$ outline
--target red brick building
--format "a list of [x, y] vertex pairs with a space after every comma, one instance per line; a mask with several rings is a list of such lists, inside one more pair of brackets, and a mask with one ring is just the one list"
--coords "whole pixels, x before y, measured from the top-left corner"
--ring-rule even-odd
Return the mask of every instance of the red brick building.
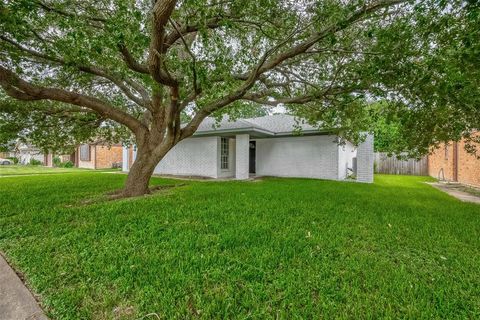
[[73, 161], [76, 167], [82, 168], [99, 169], [103, 169], [117, 167], [121, 167], [122, 157], [122, 145], [115, 145], [109, 146], [97, 144], [84, 144], [77, 147], [73, 157], [75, 161]]
[[464, 140], [457, 142], [450, 142], [435, 150], [428, 156], [428, 165], [429, 175], [435, 178], [442, 180], [457, 182], [464, 184], [476, 186], [480, 186], [480, 159], [477, 159], [475, 155], [469, 154], [465, 149], [465, 141]]

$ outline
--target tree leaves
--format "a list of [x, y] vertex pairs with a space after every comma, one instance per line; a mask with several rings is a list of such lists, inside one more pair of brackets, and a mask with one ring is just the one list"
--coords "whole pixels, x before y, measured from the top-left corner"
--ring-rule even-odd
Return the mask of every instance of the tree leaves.
[[[359, 132], [371, 128], [372, 102], [383, 101], [382, 114], [389, 119], [396, 119], [395, 130], [399, 143], [394, 143], [397, 151], [410, 151], [414, 154], [425, 153], [429, 147], [443, 140], [458, 139], [479, 126], [480, 15], [478, 2], [460, 0], [448, 1], [434, 0], [398, 2], [393, 0], [305, 1], [274, 0], [244, 1], [239, 0], [212, 2], [186, 0], [177, 3], [165, 30], [172, 40], [159, 55], [165, 73], [176, 80], [180, 104], [189, 107], [178, 111], [184, 119], [193, 119], [196, 114], [221, 116], [226, 113], [236, 116], [262, 113], [263, 109], [252, 106], [262, 102], [272, 105], [285, 101], [294, 101], [286, 106], [290, 112], [306, 118], [312, 123], [333, 126], [350, 139], [359, 140]], [[71, 90], [103, 101], [114, 108], [143, 121], [154, 99], [164, 111], [172, 100], [168, 86], [156, 91], [158, 85], [148, 72], [136, 72], [147, 69], [152, 30], [151, 0], [130, 2], [121, 0], [97, 1], [90, 0], [76, 1], [19, 0], [2, 3], [0, 7], [0, 28], [3, 39], [0, 50], [1, 64], [36, 84]], [[126, 64], [118, 47], [123, 47], [139, 68], [135, 69]], [[276, 63], [275, 59], [304, 43], [306, 47]], [[229, 103], [212, 110], [207, 109], [223, 99]], [[43, 58], [24, 51], [17, 44], [40, 53]], [[254, 70], [262, 70], [251, 83], [247, 83]], [[194, 76], [202, 94], [195, 90]], [[84, 71], [101, 68], [101, 73]], [[187, 50], [194, 54], [195, 66]], [[184, 30], [181, 36], [176, 36], [177, 30]], [[31, 108], [33, 113], [43, 112], [36, 108]], [[273, 67], [263, 70], [268, 63]]]

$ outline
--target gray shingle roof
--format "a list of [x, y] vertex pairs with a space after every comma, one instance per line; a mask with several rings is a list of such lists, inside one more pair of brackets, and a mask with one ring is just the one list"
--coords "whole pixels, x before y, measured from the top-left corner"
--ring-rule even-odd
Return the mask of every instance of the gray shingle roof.
[[305, 120], [290, 115], [282, 114], [277, 115], [269, 115], [261, 117], [242, 119], [238, 119], [235, 121], [230, 121], [226, 115], [220, 122], [216, 122], [214, 118], [207, 118], [202, 122], [197, 131], [197, 134], [202, 134], [218, 132], [236, 132], [234, 131], [244, 132], [248, 130], [257, 131], [261, 131], [269, 135], [284, 134], [290, 134], [300, 127], [304, 131], [317, 131], [318, 129], [306, 123]]
[[254, 127], [252, 123], [247, 122], [242, 119], [238, 119], [235, 121], [230, 121], [228, 117], [224, 117], [219, 123], [213, 118], [207, 117], [200, 125], [196, 132], [213, 131], [224, 130], [241, 129], [245, 129]]
[[289, 115], [283, 114], [277, 115], [270, 115], [261, 117], [246, 119], [244, 120], [264, 129], [272, 132], [277, 134], [282, 133], [290, 133], [296, 129], [300, 127], [303, 131], [313, 130], [318, 129], [306, 123], [305, 120]]

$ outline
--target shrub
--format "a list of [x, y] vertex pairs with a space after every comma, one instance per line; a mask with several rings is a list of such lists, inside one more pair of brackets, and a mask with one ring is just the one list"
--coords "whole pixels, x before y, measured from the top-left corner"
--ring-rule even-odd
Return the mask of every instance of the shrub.
[[54, 166], [57, 167], [61, 167], [61, 165], [62, 163], [60, 158], [58, 157], [54, 157], [52, 161]]
[[72, 162], [71, 161], [68, 161], [61, 163], [61, 166], [65, 168], [72, 168], [74, 166]]
[[39, 160], [35, 159], [31, 158], [33, 159], [30, 159], [30, 165], [40, 165], [43, 163]]
[[16, 157], [10, 157], [8, 158], [10, 161], [11, 159], [14, 164], [18, 164], [19, 163], [19, 159]]

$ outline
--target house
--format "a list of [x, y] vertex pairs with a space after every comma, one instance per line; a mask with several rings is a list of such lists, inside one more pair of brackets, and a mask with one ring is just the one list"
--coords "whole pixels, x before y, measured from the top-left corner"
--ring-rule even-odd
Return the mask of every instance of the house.
[[70, 154], [58, 155], [53, 155], [50, 153], [45, 156], [45, 165], [51, 167], [54, 165], [53, 160], [56, 157], [60, 158], [61, 163], [69, 161], [73, 163], [74, 166], [79, 168], [96, 169], [119, 168], [121, 167], [122, 157], [122, 147], [120, 144], [110, 145], [99, 143], [92, 143], [90, 144], [83, 144], [76, 147], [74, 152]]
[[11, 158], [15, 156], [15, 153], [13, 152], [7, 151], [3, 151], [5, 152], [0, 152], [0, 158], [5, 158], [3, 159], [10, 158]]
[[74, 165], [79, 168], [100, 169], [113, 168], [117, 168], [121, 167], [122, 157], [122, 145], [118, 144], [113, 145], [109, 146], [104, 144], [97, 143], [95, 144], [83, 144], [77, 147], [75, 151], [72, 156]]
[[39, 161], [40, 163], [44, 163], [45, 156], [43, 152], [41, 150], [34, 146], [28, 143], [17, 142], [16, 146], [15, 147], [15, 156], [18, 160], [18, 163], [21, 164], [25, 165], [29, 164], [33, 161]]
[[[154, 173], [161, 175], [198, 176], [213, 178], [226, 178], [247, 179], [251, 176], [301, 177], [336, 180], [343, 180], [347, 178], [350, 169], [356, 172], [356, 180], [360, 182], [373, 182], [373, 165], [374, 161], [373, 136], [368, 135], [365, 141], [356, 147], [351, 143], [339, 144], [339, 137], [327, 130], [321, 130], [304, 123], [299, 122], [291, 115], [271, 115], [262, 117], [229, 121], [226, 117], [217, 124], [213, 118], [206, 118], [193, 136], [182, 141], [169, 151], [156, 167]], [[135, 158], [135, 148], [123, 148], [123, 171], [128, 171]]]
[[433, 149], [428, 157], [428, 169], [429, 175], [440, 180], [442, 180], [480, 187], [480, 160], [475, 155], [468, 153], [465, 149], [466, 140], [461, 140], [458, 142], [452, 141], [444, 144], [444, 145], [437, 149]]

